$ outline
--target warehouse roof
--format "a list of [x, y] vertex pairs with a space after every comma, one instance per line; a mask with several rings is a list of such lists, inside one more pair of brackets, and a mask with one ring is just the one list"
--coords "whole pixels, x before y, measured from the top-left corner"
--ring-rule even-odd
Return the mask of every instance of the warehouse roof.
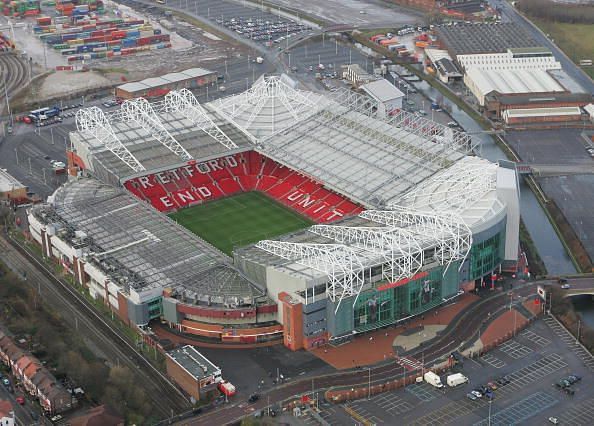
[[462, 24], [444, 25], [438, 26], [436, 30], [438, 37], [451, 53], [455, 56], [462, 54], [481, 53], [490, 53], [505, 52], [510, 48], [539, 47], [538, 43], [532, 38], [520, 27], [513, 23], [495, 23], [491, 24], [483, 23], [473, 23], [471, 24]]
[[208, 69], [198, 68], [191, 68], [180, 72], [190, 77], [194, 78], [209, 75], [214, 73], [214, 71], [206, 70]]
[[585, 93], [538, 93], [516, 94], [504, 94], [493, 92], [488, 95], [487, 99], [492, 100], [496, 100], [505, 105], [514, 105], [530, 103], [557, 102], [565, 102], [563, 103], [571, 102], [587, 104], [592, 101], [592, 96]]
[[517, 93], [541, 93], [564, 92], [565, 90], [558, 82], [545, 71], [537, 69], [531, 70], [490, 70], [480, 69], [475, 67], [467, 71], [466, 75], [477, 87], [483, 95], [485, 95], [494, 91], [504, 94]]
[[541, 117], [570, 116], [581, 115], [581, 109], [578, 107], [559, 107], [557, 108], [540, 108], [518, 109], [510, 109], [506, 110], [503, 114], [504, 118], [520, 118]]
[[0, 192], [6, 192], [15, 190], [16, 189], [22, 188], [26, 187], [4, 169], [0, 169]]
[[171, 83], [182, 81], [188, 79], [195, 78], [212, 74], [215, 72], [200, 68], [191, 68], [186, 70], [178, 72], [166, 74], [162, 76], [149, 78], [136, 82], [126, 83], [117, 87], [117, 89], [129, 92], [135, 92], [145, 90], [150, 88], [157, 87]]
[[405, 96], [400, 90], [387, 80], [382, 78], [382, 79], [362, 85], [361, 88], [372, 97], [380, 102], [387, 102], [396, 99], [401, 98]]

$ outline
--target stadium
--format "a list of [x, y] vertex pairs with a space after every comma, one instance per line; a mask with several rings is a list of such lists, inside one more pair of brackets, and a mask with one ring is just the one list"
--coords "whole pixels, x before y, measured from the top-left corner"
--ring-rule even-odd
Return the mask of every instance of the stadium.
[[117, 112], [105, 114], [96, 106], [79, 111], [68, 154], [71, 179], [43, 203], [29, 211], [30, 232], [47, 256], [55, 258], [126, 323], [141, 326], [160, 320], [176, 331], [204, 341], [223, 343], [254, 343], [281, 339], [290, 350], [307, 349], [410, 318], [441, 305], [491, 278], [501, 270], [517, 266], [519, 243], [519, 185], [513, 163], [493, 164], [472, 154], [478, 148], [470, 136], [401, 110], [386, 118], [376, 117], [376, 101], [348, 90], [338, 90], [326, 95], [297, 89], [293, 81], [285, 75], [261, 77], [245, 92], [200, 105], [189, 90], [172, 91], [156, 104], [140, 98], [125, 101]]

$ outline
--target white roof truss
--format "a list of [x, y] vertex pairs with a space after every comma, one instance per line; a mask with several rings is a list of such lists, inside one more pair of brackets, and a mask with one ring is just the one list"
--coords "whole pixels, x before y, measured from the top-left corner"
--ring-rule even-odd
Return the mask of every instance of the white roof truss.
[[415, 235], [406, 230], [392, 227], [355, 227], [324, 225], [313, 225], [308, 231], [330, 238], [338, 242], [353, 245], [375, 253], [383, 258], [385, 262], [382, 266], [382, 274], [384, 279], [393, 282], [412, 276], [420, 270], [424, 261], [424, 251], [419, 244]]
[[329, 298], [334, 302], [338, 299], [337, 311], [343, 298], [351, 296], [358, 296], [362, 288], [364, 281], [363, 275], [364, 269], [364, 264], [368, 262], [365, 256], [360, 256], [356, 251], [349, 247], [341, 244], [315, 244], [297, 243], [269, 240], [264, 240], [255, 244], [258, 248], [285, 259], [290, 260], [323, 273], [329, 277], [326, 291]]
[[212, 120], [208, 115], [206, 111], [199, 103], [193, 94], [185, 88], [178, 91], [171, 91], [165, 97], [165, 107], [166, 111], [175, 112], [179, 112], [199, 128], [207, 134], [229, 149], [237, 148], [237, 146]]
[[189, 160], [193, 158], [186, 150], [169, 132], [164, 126], [150, 103], [145, 98], [136, 98], [125, 101], [121, 106], [122, 116], [127, 121], [135, 121], [158, 141], [176, 155], [185, 160]]
[[434, 260], [447, 267], [443, 271], [444, 276], [451, 263], [457, 260], [465, 260], [472, 245], [472, 233], [470, 229], [460, 217], [454, 213], [443, 215], [409, 210], [395, 206], [390, 210], [367, 210], [359, 214], [360, 217], [395, 228], [403, 228], [415, 235], [424, 249], [435, 247]]
[[101, 109], [93, 105], [92, 107], [79, 110], [76, 114], [76, 125], [79, 132], [86, 132], [92, 135], [118, 158], [136, 172], [145, 171], [145, 167], [132, 154], [119, 139], [116, 135], [109, 121]]

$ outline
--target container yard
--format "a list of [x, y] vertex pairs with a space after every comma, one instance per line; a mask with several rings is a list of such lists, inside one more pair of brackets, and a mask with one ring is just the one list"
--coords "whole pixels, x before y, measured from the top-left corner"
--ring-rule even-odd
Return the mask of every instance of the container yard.
[[94, 0], [86, 4], [75, 5], [71, 1], [59, 0], [55, 5], [56, 10], [60, 15], [55, 17], [41, 16], [37, 18], [33, 31], [41, 41], [62, 55], [69, 64], [73, 64], [115, 57], [132, 55], [151, 50], [171, 48], [170, 34], [161, 34], [161, 29], [156, 29], [143, 19], [133, 19], [111, 18], [100, 14], [104, 11], [103, 3], [99, 0]]
[[3, 12], [4, 16], [20, 17], [33, 16], [39, 15], [41, 10], [40, 1], [38, 0], [25, 0], [17, 1], [3, 0]]

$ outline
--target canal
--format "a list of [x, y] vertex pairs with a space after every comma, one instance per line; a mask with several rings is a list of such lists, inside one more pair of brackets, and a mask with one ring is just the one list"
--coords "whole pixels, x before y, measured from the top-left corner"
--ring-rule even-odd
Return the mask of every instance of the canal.
[[[522, 178], [520, 182], [521, 198], [521, 216], [544, 263], [550, 275], [575, 274], [576, 270], [563, 245], [533, 193]], [[480, 140], [481, 146], [481, 156], [493, 162], [507, 158], [504, 153], [495, 143], [491, 135], [480, 133], [484, 130], [465, 112], [452, 103], [426, 82], [414, 83], [416, 88], [433, 101], [439, 99], [450, 107], [452, 117], [463, 127], [466, 132], [473, 134], [474, 138]]]

